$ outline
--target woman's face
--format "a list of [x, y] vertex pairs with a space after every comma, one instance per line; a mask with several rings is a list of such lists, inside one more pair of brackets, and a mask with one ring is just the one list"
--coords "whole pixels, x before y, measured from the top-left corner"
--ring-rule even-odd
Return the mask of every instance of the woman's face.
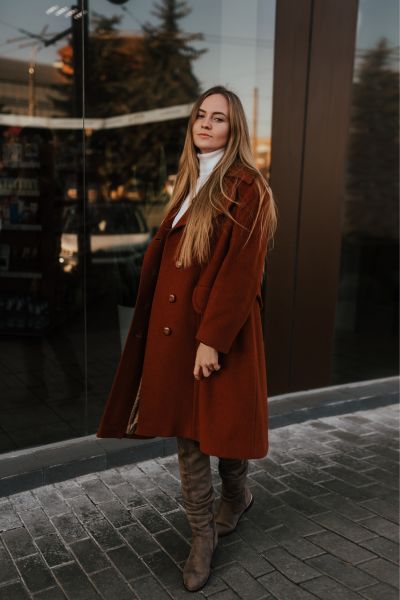
[[229, 107], [228, 102], [223, 94], [212, 94], [204, 99], [199, 109], [195, 120], [192, 129], [193, 140], [195, 145], [201, 153], [207, 153], [222, 148], [227, 144], [230, 128], [228, 114]]

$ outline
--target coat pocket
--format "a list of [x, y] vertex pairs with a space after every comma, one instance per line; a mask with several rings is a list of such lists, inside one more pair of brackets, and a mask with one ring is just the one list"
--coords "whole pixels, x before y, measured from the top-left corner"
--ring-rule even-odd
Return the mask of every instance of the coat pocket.
[[192, 304], [194, 309], [197, 313], [202, 314], [206, 308], [211, 289], [211, 286], [204, 285], [200, 284], [201, 285], [196, 285], [193, 291], [192, 298]]

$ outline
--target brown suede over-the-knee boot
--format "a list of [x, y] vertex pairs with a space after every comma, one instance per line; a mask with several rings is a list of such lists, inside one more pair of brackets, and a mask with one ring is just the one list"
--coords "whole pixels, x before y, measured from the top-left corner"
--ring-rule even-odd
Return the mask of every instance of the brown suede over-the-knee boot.
[[231, 459], [219, 458], [218, 468], [222, 481], [222, 487], [221, 496], [215, 519], [217, 526], [218, 536], [221, 537], [230, 534], [235, 530], [240, 518], [246, 510], [248, 510], [253, 502], [253, 497], [249, 488], [245, 485], [248, 468], [248, 460], [244, 459]]
[[182, 495], [187, 517], [192, 531], [192, 544], [189, 556], [183, 570], [183, 578], [184, 586], [190, 591], [196, 591], [203, 587], [210, 576], [212, 557], [218, 541], [218, 537], [213, 510], [215, 494], [212, 484], [210, 462], [210, 457], [200, 451], [198, 442], [193, 440], [177, 437], [179, 467], [180, 471]]

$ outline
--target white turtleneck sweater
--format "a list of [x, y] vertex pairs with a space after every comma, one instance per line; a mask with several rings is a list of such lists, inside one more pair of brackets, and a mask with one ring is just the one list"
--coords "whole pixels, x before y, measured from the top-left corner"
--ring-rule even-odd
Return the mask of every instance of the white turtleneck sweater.
[[[196, 186], [196, 193], [198, 192], [209, 176], [218, 162], [224, 154], [225, 149], [224, 147], [208, 153], [197, 153], [199, 161], [199, 175]], [[189, 207], [190, 203], [190, 197], [188, 195], [183, 202], [172, 223], [173, 228]]]

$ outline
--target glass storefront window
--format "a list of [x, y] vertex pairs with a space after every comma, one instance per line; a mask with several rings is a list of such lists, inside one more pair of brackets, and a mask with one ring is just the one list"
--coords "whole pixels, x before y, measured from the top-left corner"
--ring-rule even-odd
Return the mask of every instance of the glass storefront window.
[[259, 168], [269, 177], [271, 147], [272, 84], [275, 12], [275, 0], [190, 0], [185, 3], [141, 0], [81, 0], [78, 8], [58, 5], [48, 0], [3, 0], [0, 28], [0, 328], [1, 368], [0, 450], [4, 451], [94, 433], [108, 394], [134, 308], [143, 255], [162, 219], [174, 182], [191, 104], [201, 92], [215, 84], [227, 85], [241, 97], [245, 107]]
[[342, 223], [341, 265], [336, 320], [333, 373], [333, 384], [365, 380], [394, 375], [398, 373], [398, 272], [399, 124], [399, 36], [398, 1], [386, 0], [384, 12], [374, 0], [360, 0], [359, 7], [351, 113], [347, 157], [345, 199]]

